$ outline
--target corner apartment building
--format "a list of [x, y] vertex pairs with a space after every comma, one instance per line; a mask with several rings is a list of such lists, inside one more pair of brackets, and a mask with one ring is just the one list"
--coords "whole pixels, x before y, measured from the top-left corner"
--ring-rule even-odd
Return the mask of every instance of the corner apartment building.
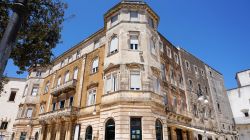
[[250, 137], [250, 119], [249, 115], [250, 103], [250, 93], [249, 95], [250, 89], [250, 70], [246, 70], [239, 72], [236, 74], [236, 78], [238, 85], [238, 87], [233, 89], [229, 89], [227, 92], [232, 110], [233, 111], [233, 115], [236, 126], [237, 131], [239, 132], [239, 136], [240, 140], [248, 140]]
[[[156, 140], [202, 140], [206, 138], [209, 140], [235, 140], [233, 130], [228, 133], [218, 132], [216, 117], [210, 88], [206, 76], [205, 64], [198, 60], [196, 65], [203, 70], [204, 77], [197, 78], [195, 74], [190, 72], [188, 74], [184, 67], [186, 60], [191, 62], [193, 58], [183, 53], [157, 31], [159, 21], [159, 17], [145, 2], [137, 0], [136, 1], [124, 0], [116, 5], [105, 13], [104, 18], [104, 27], [86, 39], [64, 53], [54, 60], [52, 65], [46, 68], [36, 68], [30, 69], [30, 75], [28, 80], [33, 80], [39, 92], [29, 104], [27, 99], [20, 107], [20, 112], [21, 116], [17, 118], [15, 125], [15, 139], [56, 140], [66, 139], [67, 140], [75, 139], [98, 140]], [[208, 105], [191, 104], [189, 104], [202, 95], [208, 99]], [[193, 90], [198, 92], [187, 92], [189, 77], [196, 83]], [[33, 89], [34, 85], [28, 85], [28, 89]], [[196, 111], [191, 107], [197, 106]], [[26, 94], [33, 95], [31, 91]], [[193, 96], [193, 100], [188, 96]], [[204, 128], [205, 124], [209, 128]], [[202, 84], [199, 88], [198, 83]], [[42, 75], [37, 78], [36, 75]], [[206, 117], [204, 120], [203, 113]]]
[[19, 104], [23, 101], [24, 97], [23, 93], [25, 85], [26, 79], [14, 78], [6, 78], [8, 79], [8, 83], [5, 84], [3, 90], [0, 94], [0, 140], [10, 140], [14, 131], [13, 130], [13, 125], [15, 121], [17, 114], [19, 106]]

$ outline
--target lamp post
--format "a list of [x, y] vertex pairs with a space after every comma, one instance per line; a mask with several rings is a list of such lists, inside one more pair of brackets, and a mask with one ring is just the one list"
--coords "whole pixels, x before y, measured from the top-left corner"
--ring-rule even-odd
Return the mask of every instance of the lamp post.
[[[206, 95], [202, 94], [202, 93], [201, 89], [198, 93], [198, 102], [202, 104], [203, 105], [207, 105], [209, 102]], [[199, 110], [202, 115], [202, 120], [204, 124], [203, 130], [204, 132], [204, 138], [206, 138], [206, 133], [205, 118], [206, 110], [205, 109], [203, 110]]]
[[0, 81], [1, 81], [7, 62], [11, 53], [12, 49], [14, 45], [13, 45], [16, 39], [18, 31], [21, 26], [22, 21], [24, 16], [26, 12], [25, 9], [26, 11], [27, 0], [15, 0], [13, 4], [10, 4], [13, 10], [13, 12], [6, 29], [4, 34], [1, 40], [0, 45]]

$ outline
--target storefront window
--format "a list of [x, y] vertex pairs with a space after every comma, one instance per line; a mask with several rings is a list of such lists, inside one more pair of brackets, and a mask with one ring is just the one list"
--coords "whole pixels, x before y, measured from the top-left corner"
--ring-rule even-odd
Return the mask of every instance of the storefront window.
[[130, 121], [131, 125], [130, 123], [131, 131], [131, 140], [142, 140], [142, 136], [141, 123], [141, 118], [131, 118], [131, 123]]

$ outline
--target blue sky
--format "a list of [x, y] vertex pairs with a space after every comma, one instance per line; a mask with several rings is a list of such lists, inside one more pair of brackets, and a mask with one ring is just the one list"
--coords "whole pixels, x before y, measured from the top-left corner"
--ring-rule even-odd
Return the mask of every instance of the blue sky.
[[[180, 46], [193, 54], [223, 74], [225, 79], [226, 87], [231, 88], [236, 87], [235, 74], [236, 72], [250, 68], [250, 1], [248, 0], [145, 0], [155, 11], [160, 17], [159, 31], [176, 46]], [[55, 56], [59, 55], [103, 27], [103, 16], [106, 11], [121, 0], [66, 0], [69, 6], [66, 12], [66, 16], [75, 15], [75, 17], [67, 20], [64, 24], [64, 28], [62, 32], [62, 39], [63, 43], [59, 44], [54, 51]], [[18, 75], [16, 73], [17, 68], [9, 61], [7, 68], [5, 72], [11, 77], [26, 77], [26, 74]]]

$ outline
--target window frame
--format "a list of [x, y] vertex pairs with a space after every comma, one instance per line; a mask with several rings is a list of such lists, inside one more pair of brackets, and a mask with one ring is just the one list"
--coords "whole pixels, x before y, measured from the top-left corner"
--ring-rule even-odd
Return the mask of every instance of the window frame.
[[97, 73], [99, 68], [99, 57], [95, 57], [92, 62], [91, 71], [92, 74]]
[[[137, 11], [130, 11], [130, 21], [139, 21], [139, 12]], [[137, 16], [133, 17], [132, 15], [134, 15], [131, 13], [133, 13]]]
[[88, 106], [92, 106], [96, 104], [96, 101], [97, 89], [95, 88], [88, 90], [87, 103], [86, 105]]
[[[134, 91], [142, 90], [141, 74], [141, 72], [139, 71], [130, 71], [130, 90], [136, 90]], [[131, 84], [133, 84], [132, 78], [132, 74], [133, 76], [137, 75], [138, 77], [137, 76], [138, 79], [137, 80], [139, 81], [139, 85], [138, 83], [139, 87], [132, 87], [135, 86]]]
[[[16, 90], [11, 90], [10, 95], [9, 95], [9, 99], [8, 99], [9, 102], [15, 102], [16, 96], [17, 95], [17, 91]], [[13, 95], [14, 94], [14, 95]], [[14, 96], [14, 97], [13, 97]]]
[[[130, 120], [130, 140], [142, 140], [142, 118], [140, 117], [131, 117]], [[139, 139], [137, 138], [136, 137], [140, 136], [138, 137], [140, 137]], [[135, 138], [133, 138], [133, 136], [134, 134]], [[138, 135], [138, 131], [140, 132]]]
[[[139, 35], [133, 35], [135, 34], [131, 35], [130, 36], [129, 42], [130, 46], [129, 44], [129, 49], [132, 50], [136, 51], [139, 50]], [[137, 43], [138, 44], [135, 43], [136, 41]]]
[[[35, 96], [38, 96], [38, 93], [39, 93], [39, 85], [33, 85], [33, 87], [32, 87], [31, 96], [35, 97]], [[34, 89], [37, 89], [37, 91], [36, 92], [34, 92]], [[34, 94], [35, 93], [35, 94]]]
[[[108, 55], [112, 55], [118, 53], [119, 47], [119, 39], [117, 35], [113, 35], [110, 40], [109, 44]], [[115, 46], [111, 45], [113, 44], [113, 41], [115, 41], [116, 38], [117, 40], [117, 42], [114, 42], [114, 43]], [[112, 51], [111, 49], [112, 47]]]
[[158, 118], [155, 122], [155, 128], [156, 140], [163, 140], [163, 124], [162, 123]]

